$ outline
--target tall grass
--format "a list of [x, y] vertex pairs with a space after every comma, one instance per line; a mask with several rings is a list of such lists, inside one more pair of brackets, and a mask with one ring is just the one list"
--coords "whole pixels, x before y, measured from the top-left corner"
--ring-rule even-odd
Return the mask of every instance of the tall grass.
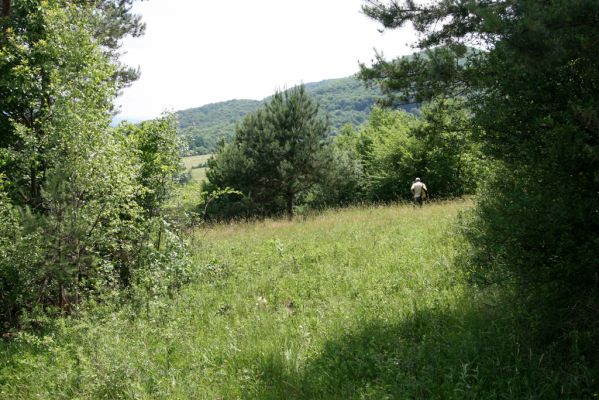
[[60, 321], [45, 337], [22, 334], [3, 340], [0, 346], [0, 399], [95, 398], [168, 399], [260, 399], [531, 398], [596, 398], [597, 379], [585, 361], [537, 347], [518, 327], [517, 314], [502, 302], [502, 297], [492, 291], [481, 292], [466, 284], [461, 269], [454, 264], [462, 241], [454, 235], [458, 212], [470, 206], [466, 202], [433, 204], [418, 210], [409, 206], [361, 207], [332, 211], [291, 222], [279, 220], [221, 225], [196, 232], [193, 258], [196, 268], [195, 281], [170, 298], [147, 295], [147, 301], [120, 307], [99, 306], [77, 319]]

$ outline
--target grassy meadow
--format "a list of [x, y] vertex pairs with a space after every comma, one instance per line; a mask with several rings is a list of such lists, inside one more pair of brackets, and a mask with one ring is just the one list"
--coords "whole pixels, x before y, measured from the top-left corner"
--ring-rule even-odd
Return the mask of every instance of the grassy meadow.
[[360, 207], [329, 211], [290, 222], [281, 220], [225, 224], [197, 231], [191, 237], [194, 280], [171, 297], [151, 296], [146, 303], [120, 308], [98, 307], [76, 320], [62, 320], [44, 336], [18, 335], [0, 341], [0, 399], [451, 399], [592, 398], [597, 394], [579, 389], [596, 385], [595, 378], [575, 360], [559, 360], [548, 351], [538, 351], [516, 328], [516, 318], [493, 292], [480, 292], [468, 285], [455, 259], [462, 242], [455, 233], [459, 213], [471, 204], [459, 201], [428, 205], [419, 210], [406, 205]]
[[192, 181], [199, 182], [206, 178], [206, 168], [202, 167], [198, 168], [199, 165], [204, 163], [211, 157], [210, 153], [209, 155], [198, 155], [183, 157], [182, 162], [185, 168], [186, 172], [190, 172]]

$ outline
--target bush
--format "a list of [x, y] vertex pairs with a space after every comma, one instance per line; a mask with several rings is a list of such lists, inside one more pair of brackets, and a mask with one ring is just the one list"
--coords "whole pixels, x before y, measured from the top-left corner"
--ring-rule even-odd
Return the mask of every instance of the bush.
[[358, 130], [346, 129], [336, 139], [336, 146], [350, 152], [359, 163], [363, 172], [360, 179], [361, 194], [362, 200], [373, 201], [392, 201], [398, 199], [407, 199], [411, 198], [410, 187], [415, 177], [419, 177], [428, 184], [429, 191], [435, 198], [451, 198], [474, 193], [480, 176], [484, 170], [480, 151], [472, 140], [469, 125], [469, 114], [461, 101], [440, 99], [422, 107], [419, 117], [404, 112], [375, 108], [365, 126]]

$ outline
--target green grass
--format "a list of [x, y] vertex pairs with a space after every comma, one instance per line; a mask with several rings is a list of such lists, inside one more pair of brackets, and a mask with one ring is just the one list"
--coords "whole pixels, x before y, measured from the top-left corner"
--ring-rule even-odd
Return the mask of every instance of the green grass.
[[193, 181], [200, 182], [206, 178], [206, 167], [196, 168], [200, 164], [207, 162], [206, 161], [213, 155], [209, 154], [207, 155], [200, 155], [183, 157], [182, 160], [184, 166], [186, 170], [191, 172], [191, 177]]
[[582, 359], [563, 359], [549, 349], [537, 349], [517, 327], [515, 315], [492, 292], [480, 292], [467, 285], [455, 259], [462, 242], [454, 235], [457, 213], [470, 206], [467, 202], [433, 204], [420, 210], [405, 206], [353, 208], [327, 212], [291, 222], [278, 220], [220, 225], [196, 232], [192, 238], [195, 280], [171, 298], [153, 297], [146, 303], [115, 310], [99, 308], [78, 320], [63, 320], [43, 338], [21, 334], [0, 343], [0, 399], [84, 399], [89, 398], [130, 399], [335, 399], [594, 398], [597, 381]]

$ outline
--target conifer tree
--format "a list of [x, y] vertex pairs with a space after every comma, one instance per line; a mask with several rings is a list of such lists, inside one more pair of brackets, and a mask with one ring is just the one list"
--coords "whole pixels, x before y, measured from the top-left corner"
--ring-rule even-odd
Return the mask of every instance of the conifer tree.
[[212, 184], [218, 187], [230, 187], [240, 190], [256, 205], [260, 212], [271, 213], [284, 210], [290, 219], [293, 215], [293, 207], [299, 196], [305, 193], [318, 181], [325, 162], [324, 151], [325, 139], [329, 126], [328, 121], [319, 116], [319, 108], [308, 96], [303, 86], [283, 92], [277, 92], [265, 106], [253, 114], [246, 116], [238, 128], [231, 144], [226, 145], [220, 149], [216, 156], [209, 164], [208, 178]]

